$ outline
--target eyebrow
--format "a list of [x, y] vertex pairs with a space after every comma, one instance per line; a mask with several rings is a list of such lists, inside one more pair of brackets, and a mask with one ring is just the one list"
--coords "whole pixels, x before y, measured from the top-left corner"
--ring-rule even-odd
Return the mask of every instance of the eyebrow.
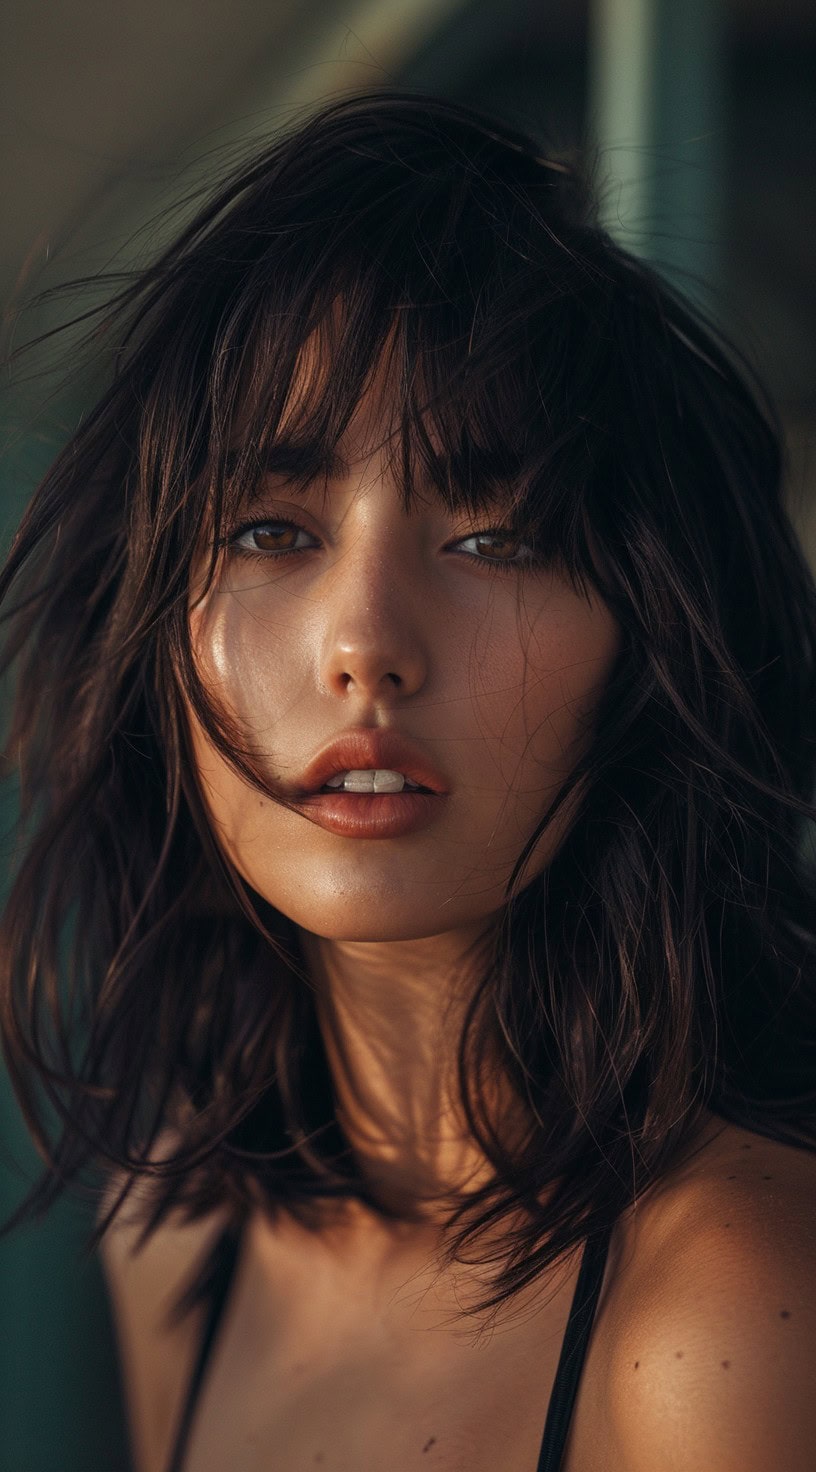
[[[341, 479], [348, 476], [350, 467], [338, 452], [314, 442], [300, 443], [283, 440], [278, 440], [264, 448], [262, 453], [256, 451], [256, 461], [261, 473], [288, 476], [295, 480], [306, 480], [321, 477], [332, 479]], [[225, 463], [227, 477], [234, 475], [243, 447], [235, 447], [228, 452]]]
[[[262, 475], [277, 475], [289, 479], [296, 484], [304, 485], [317, 480], [339, 481], [350, 477], [350, 465], [337, 451], [316, 442], [297, 442], [279, 439], [256, 453], [257, 466]], [[225, 463], [227, 478], [234, 474], [242, 448], [237, 446], [228, 452]], [[250, 492], [249, 499], [251, 504], [263, 498], [263, 485], [258, 483]], [[449, 470], [449, 462], [446, 457], [438, 457], [439, 469], [443, 475]]]
[[[277, 475], [290, 480], [294, 486], [307, 487], [310, 482], [322, 480], [326, 482], [347, 479], [350, 473], [350, 466], [337, 450], [313, 440], [298, 442], [281, 438], [255, 452], [257, 467], [262, 476]], [[234, 474], [243, 447], [236, 446], [227, 452], [225, 467], [228, 479]], [[249, 491], [248, 504], [252, 506], [264, 498], [264, 485], [259, 481]], [[438, 470], [444, 478], [450, 474], [452, 462], [448, 456], [437, 456]], [[489, 476], [496, 486], [492, 499], [498, 502], [504, 499], [500, 478]]]

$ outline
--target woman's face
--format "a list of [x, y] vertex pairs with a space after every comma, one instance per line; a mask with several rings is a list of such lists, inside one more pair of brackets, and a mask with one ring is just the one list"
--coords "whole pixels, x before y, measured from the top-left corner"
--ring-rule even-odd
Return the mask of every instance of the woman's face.
[[[619, 630], [606, 607], [577, 593], [560, 569], [525, 569], [522, 545], [473, 536], [501, 523], [500, 510], [469, 522], [429, 496], [405, 513], [382, 452], [365, 450], [382, 436], [372, 401], [364, 398], [339, 448], [350, 474], [302, 493], [274, 474], [265, 480], [263, 498], [241, 520], [256, 519], [267, 527], [241, 535], [241, 546], [266, 553], [254, 561], [227, 554], [207, 598], [195, 606], [202, 558], [191, 589], [191, 633], [199, 672], [215, 698], [242, 721], [271, 779], [294, 784], [317, 752], [350, 727], [389, 727], [412, 739], [444, 777], [447, 791], [429, 825], [396, 838], [357, 838], [328, 831], [303, 812], [290, 812], [247, 784], [226, 762], [188, 710], [199, 780], [217, 838], [249, 885], [297, 925], [324, 938], [340, 940], [408, 940], [451, 932], [478, 934], [502, 907], [506, 882], [525, 843], [591, 734], [592, 715], [619, 649]], [[522, 878], [525, 884], [547, 866], [565, 827], [547, 830]], [[511, 559], [512, 567], [492, 570], [492, 556]], [[280, 519], [294, 521], [301, 530], [279, 527]], [[276, 559], [276, 549], [302, 549]]]

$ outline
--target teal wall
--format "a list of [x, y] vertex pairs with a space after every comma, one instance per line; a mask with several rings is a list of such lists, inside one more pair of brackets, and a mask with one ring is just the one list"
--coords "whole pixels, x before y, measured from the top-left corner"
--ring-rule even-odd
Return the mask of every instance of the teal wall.
[[718, 317], [723, 269], [723, 200], [729, 97], [727, 80], [725, 6], [719, 0], [591, 0], [587, 132], [600, 154], [599, 181], [604, 222], [623, 245], [653, 262], [678, 287]]
[[[63, 1196], [44, 1220], [17, 1229], [0, 1242], [0, 1472], [131, 1472], [122, 1401], [115, 1336], [98, 1256], [83, 1264], [80, 1251], [94, 1210], [80, 1199]], [[5, 404], [2, 428], [4, 451], [0, 460], [0, 523], [3, 559], [21, 513], [38, 479], [60, 446], [58, 438], [26, 434], [15, 444], [7, 432], [15, 417]], [[5, 1221], [40, 1174], [41, 1162], [29, 1139], [4, 1066], [0, 1068], [0, 1214]], [[4, 903], [8, 888], [10, 832], [17, 807], [11, 781], [0, 792], [0, 886]]]

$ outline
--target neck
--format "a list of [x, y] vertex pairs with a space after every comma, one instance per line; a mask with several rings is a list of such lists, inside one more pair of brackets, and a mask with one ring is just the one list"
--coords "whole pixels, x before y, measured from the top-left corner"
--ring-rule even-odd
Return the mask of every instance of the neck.
[[[458, 1090], [457, 1053], [466, 1009], [480, 971], [489, 953], [490, 930], [478, 930], [390, 942], [337, 941], [301, 931], [304, 955], [316, 985], [318, 1017], [331, 1070], [338, 1119], [376, 1196], [407, 1220], [432, 1222], [447, 1194], [473, 1190], [490, 1178], [492, 1168], [466, 1126]], [[511, 1101], [496, 1098], [490, 1103], [504, 1109]]]

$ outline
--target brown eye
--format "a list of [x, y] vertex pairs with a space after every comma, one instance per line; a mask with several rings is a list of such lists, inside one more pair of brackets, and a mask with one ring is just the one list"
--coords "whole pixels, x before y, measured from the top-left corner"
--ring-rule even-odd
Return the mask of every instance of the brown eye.
[[294, 545], [299, 534], [309, 535], [302, 526], [286, 519], [251, 523], [237, 529], [226, 541], [232, 553], [242, 557], [261, 559], [281, 559], [310, 548]]
[[480, 534], [473, 539], [479, 546], [479, 550], [500, 561], [510, 560], [517, 544], [511, 537], [485, 533], [487, 534]]
[[291, 550], [298, 529], [292, 525], [272, 523], [259, 526], [251, 530], [250, 534], [257, 549], [265, 551]]
[[463, 554], [474, 561], [494, 570], [511, 570], [520, 568], [535, 561], [534, 552], [509, 531], [499, 528], [472, 534], [460, 541], [460, 545], [469, 542], [477, 546], [477, 552], [467, 551]]

